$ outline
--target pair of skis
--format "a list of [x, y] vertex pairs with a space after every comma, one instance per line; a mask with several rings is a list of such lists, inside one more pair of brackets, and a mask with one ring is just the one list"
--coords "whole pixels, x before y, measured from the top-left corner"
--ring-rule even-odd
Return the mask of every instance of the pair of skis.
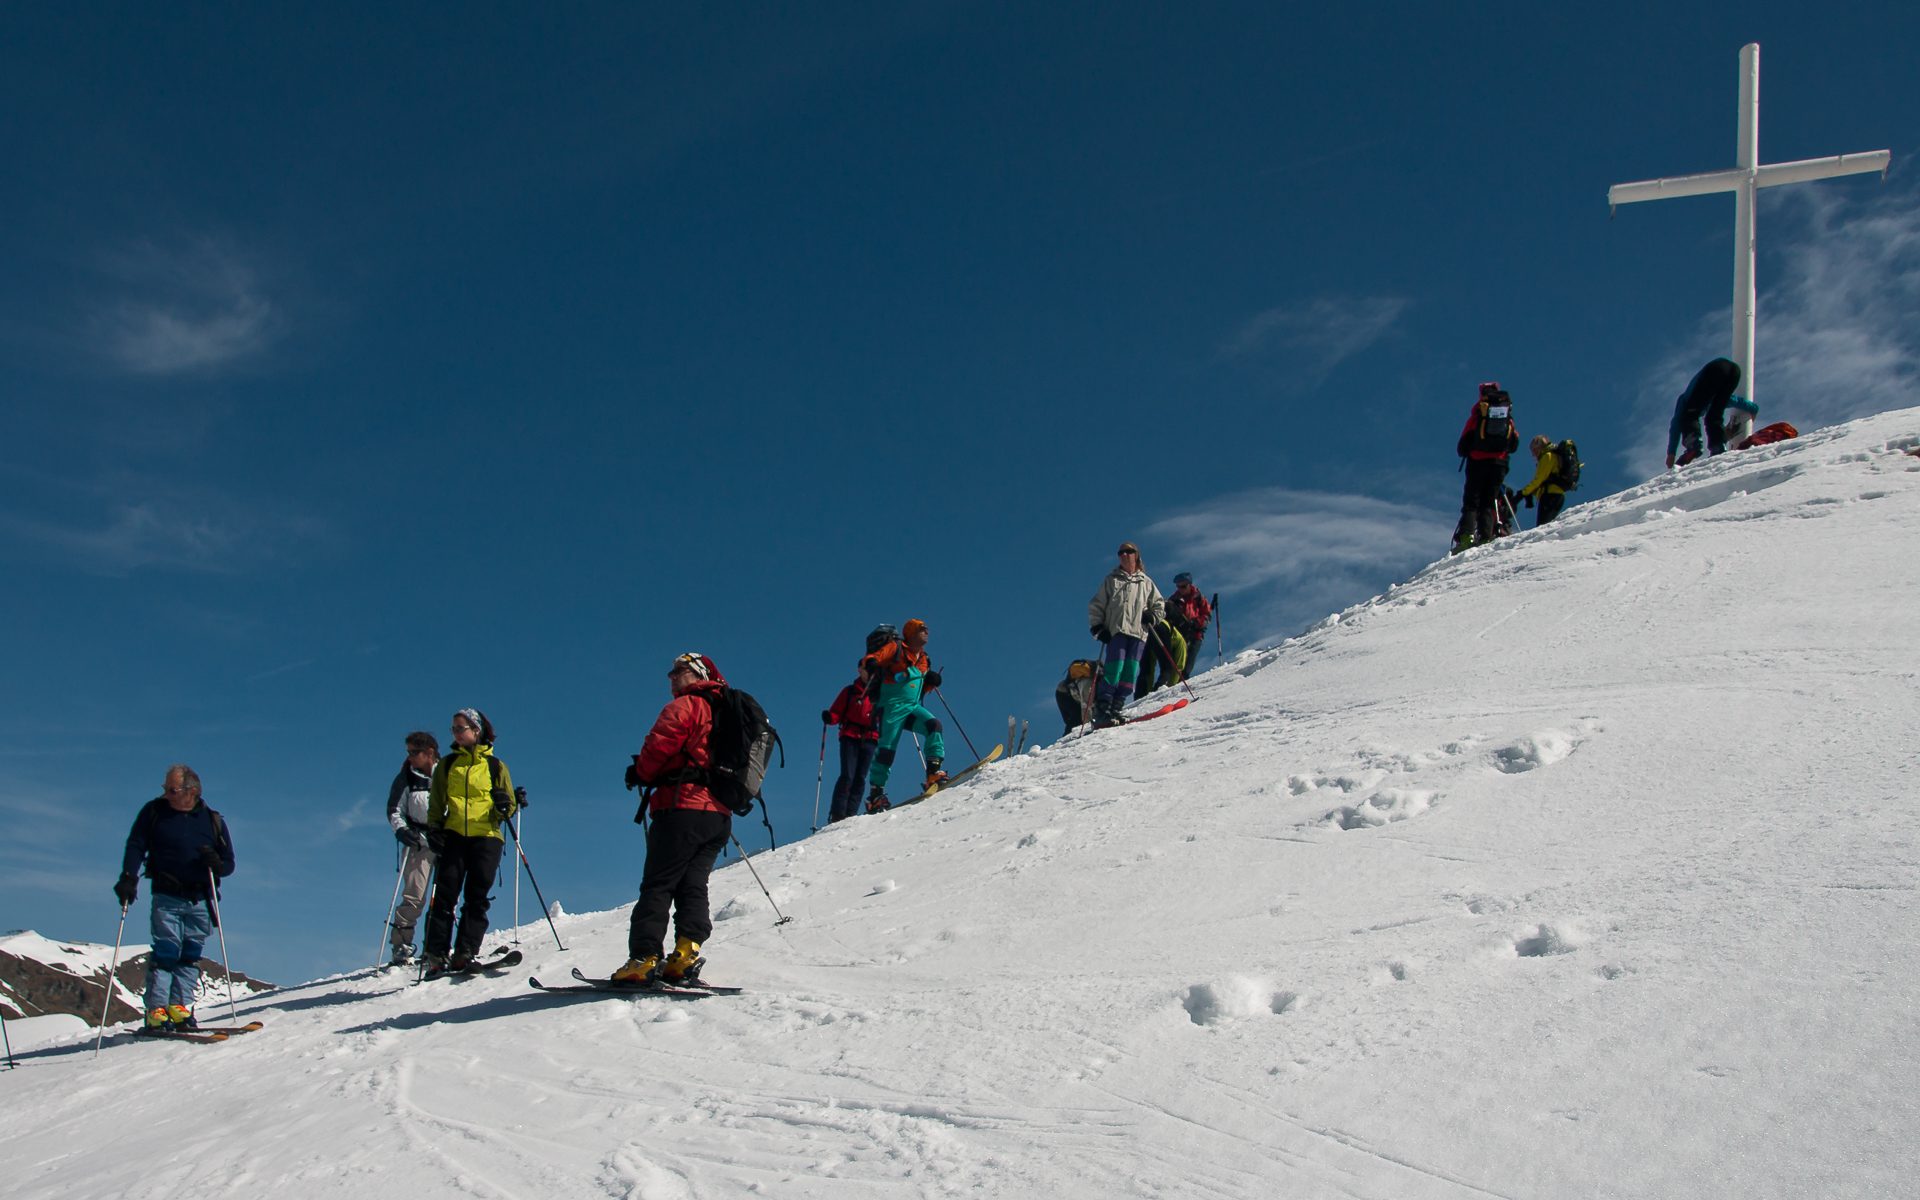
[[1030, 721], [1022, 720], [1018, 722], [1018, 734], [1016, 738], [1016, 718], [1010, 714], [1008, 721], [1007, 737], [1005, 745], [1012, 747], [1012, 755], [1017, 756], [1022, 752], [1030, 724]]
[[618, 983], [609, 978], [588, 977], [577, 967], [570, 974], [576, 982], [572, 984], [545, 984], [536, 978], [529, 978], [530, 985], [540, 991], [553, 994], [591, 994], [657, 995], [687, 999], [709, 996], [738, 995], [742, 988], [708, 984], [698, 980], [675, 984], [659, 980], [643, 983]]
[[520, 950], [501, 946], [490, 958], [477, 961], [472, 967], [456, 970], [450, 966], [443, 970], [426, 972], [422, 977], [421, 982], [445, 978], [470, 978], [477, 975], [498, 975], [523, 962], [523, 956]]
[[170, 1031], [160, 1034], [134, 1033], [135, 1040], [158, 1042], [182, 1042], [198, 1044], [211, 1044], [225, 1041], [231, 1037], [261, 1030], [264, 1026], [262, 1022], [255, 1021], [242, 1026], [201, 1027], [194, 1030]]
[[1094, 726], [1083, 727], [1066, 735], [1067, 739], [1089, 736], [1103, 728], [1123, 728], [1165, 716], [1188, 706], [1191, 702], [1190, 698], [1184, 697], [1148, 712], [1128, 717], [1123, 724], [1108, 727]]

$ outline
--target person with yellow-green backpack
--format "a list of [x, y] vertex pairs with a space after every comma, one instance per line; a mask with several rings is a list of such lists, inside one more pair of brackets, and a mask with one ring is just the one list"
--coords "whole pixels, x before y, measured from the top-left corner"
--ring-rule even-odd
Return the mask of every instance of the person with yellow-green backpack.
[[1577, 488], [1581, 463], [1574, 443], [1570, 438], [1557, 444], [1544, 434], [1534, 436], [1528, 446], [1536, 461], [1536, 472], [1532, 480], [1523, 488], [1512, 494], [1513, 499], [1531, 507], [1539, 503], [1535, 528], [1554, 520], [1564, 505], [1566, 493]]
[[1169, 621], [1164, 619], [1154, 625], [1148, 626], [1147, 644], [1143, 653], [1135, 695], [1142, 697], [1160, 688], [1172, 686], [1184, 678], [1189, 652], [1187, 641]]
[[[435, 856], [435, 887], [428, 915], [425, 944], [425, 976], [476, 969], [481, 942], [487, 931], [490, 896], [505, 845], [501, 827], [509, 822], [518, 806], [507, 765], [494, 753], [495, 731], [486, 715], [476, 708], [463, 708], [454, 714], [451, 725], [453, 750], [436, 764], [431, 778], [427, 837]], [[464, 895], [456, 938], [454, 913]]]

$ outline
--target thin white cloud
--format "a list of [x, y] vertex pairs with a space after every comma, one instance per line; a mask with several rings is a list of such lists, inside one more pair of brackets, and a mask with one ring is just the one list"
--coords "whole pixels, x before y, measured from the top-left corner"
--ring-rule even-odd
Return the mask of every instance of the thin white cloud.
[[276, 341], [285, 327], [282, 315], [268, 295], [256, 269], [229, 245], [215, 239], [202, 239], [170, 249], [149, 242], [107, 258], [102, 267], [113, 295], [97, 304], [90, 323], [95, 352], [119, 368], [139, 375], [166, 375], [215, 369], [257, 357]]
[[1301, 374], [1317, 384], [1342, 363], [1388, 337], [1412, 301], [1402, 297], [1378, 296], [1374, 297], [1323, 297], [1297, 304], [1271, 308], [1246, 320], [1222, 342], [1218, 355], [1225, 360], [1272, 357], [1293, 361]]
[[[1863, 180], [1787, 186], [1761, 193], [1765, 203], [1757, 219], [1761, 248], [1755, 369], [1761, 426], [1784, 419], [1803, 431], [1909, 405], [1920, 377], [1920, 190], [1895, 184], [1880, 188]], [[1643, 474], [1658, 469], [1675, 400], [1695, 371], [1710, 358], [1729, 353], [1731, 306], [1703, 316], [1686, 342], [1663, 356], [1645, 375], [1634, 407], [1642, 434], [1628, 453], [1630, 470]]]
[[1224, 592], [1232, 601], [1231, 613], [1223, 615], [1238, 646], [1294, 632], [1307, 623], [1362, 600], [1444, 553], [1457, 514], [1361, 495], [1264, 488], [1226, 495], [1154, 523], [1140, 539], [1157, 582], [1170, 591], [1172, 574], [1188, 569], [1203, 590]]
[[130, 499], [118, 494], [127, 485], [104, 482], [86, 485], [45, 486], [30, 497], [41, 511], [29, 513], [24, 506], [0, 513], [0, 546], [10, 541], [95, 573], [117, 577], [141, 570], [170, 570], [212, 574], [234, 574], [326, 541], [329, 527], [318, 518], [276, 512], [268, 505], [245, 503], [213, 491], [184, 491], [150, 483], [140, 485], [140, 498]]

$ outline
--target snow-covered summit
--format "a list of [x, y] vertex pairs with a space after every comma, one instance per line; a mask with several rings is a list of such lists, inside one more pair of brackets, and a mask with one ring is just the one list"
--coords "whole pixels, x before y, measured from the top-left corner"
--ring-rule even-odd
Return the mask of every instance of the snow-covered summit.
[[[540, 996], [519, 977], [408, 985], [389, 973], [333, 977], [243, 1004], [267, 1029], [219, 1046], [115, 1044], [95, 1063], [75, 1046], [36, 1051], [12, 1077], [2, 1176], [17, 1196], [198, 1195], [242, 1183], [288, 1195], [679, 1196], [1810, 1197], [1912, 1195], [1920, 1170], [1918, 819], [1909, 783], [1920, 724], [1912, 598], [1920, 579], [1920, 410], [1905, 410], [1714, 461], [1569, 510], [1558, 523], [1434, 565], [1385, 595], [1198, 678], [1196, 704], [1151, 724], [1065, 741], [1004, 763], [927, 804], [848, 823], [752, 861], [791, 923], [779, 927], [745, 864], [717, 873], [710, 975], [749, 994], [693, 1001]], [[518, 930], [532, 974], [604, 973], [625, 958], [625, 909], [558, 918], [564, 953], [540, 923]], [[609, 829], [608, 851], [640, 862], [639, 838]]]

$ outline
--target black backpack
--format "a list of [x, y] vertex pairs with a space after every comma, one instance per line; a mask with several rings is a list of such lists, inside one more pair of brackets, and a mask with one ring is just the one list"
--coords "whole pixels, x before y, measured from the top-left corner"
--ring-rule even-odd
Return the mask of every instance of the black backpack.
[[866, 650], [867, 654], [873, 654], [890, 642], [897, 639], [899, 633], [892, 624], [884, 623], [877, 625], [866, 637]]
[[784, 767], [784, 746], [760, 705], [750, 694], [728, 686], [699, 693], [707, 700], [714, 719], [708, 745], [711, 762], [703, 780], [710, 792], [736, 815], [750, 815], [755, 799], [760, 796], [774, 747], [779, 746]]
[[1514, 427], [1511, 413], [1512, 403], [1509, 394], [1503, 391], [1489, 395], [1477, 402], [1475, 410], [1476, 426], [1470, 432], [1471, 450], [1502, 454], [1511, 452], [1514, 435]]
[[1557, 458], [1559, 468], [1549, 481], [1566, 492], [1571, 492], [1577, 489], [1582, 465], [1579, 459], [1577, 448], [1573, 439], [1565, 439], [1552, 448]]

